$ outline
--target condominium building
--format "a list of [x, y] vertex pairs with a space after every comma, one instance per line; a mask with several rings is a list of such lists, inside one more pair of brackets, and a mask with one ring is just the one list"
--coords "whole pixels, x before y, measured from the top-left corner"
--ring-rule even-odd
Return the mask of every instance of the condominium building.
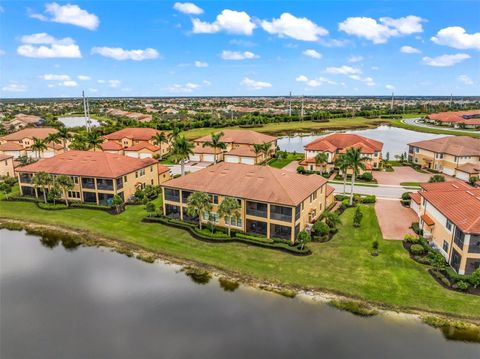
[[[223, 130], [224, 135], [219, 140], [226, 144], [226, 150], [221, 150], [206, 146], [203, 144], [212, 140], [210, 135], [199, 138], [194, 141], [195, 146], [193, 150], [194, 154], [190, 156], [190, 161], [207, 162], [214, 162], [214, 158], [217, 162], [224, 161], [230, 163], [240, 163], [253, 165], [261, 163], [270, 158], [276, 152], [277, 142], [277, 138], [273, 136], [268, 135], [249, 130]], [[254, 145], [262, 145], [265, 144], [270, 144], [268, 151], [255, 152]]]
[[39, 196], [42, 192], [42, 188], [36, 188], [32, 181], [33, 176], [39, 172], [44, 172], [53, 176], [66, 175], [72, 178], [74, 185], [73, 189], [68, 192], [68, 199], [73, 200], [99, 204], [110, 204], [114, 196], [119, 195], [124, 201], [133, 195], [138, 188], [142, 188], [148, 185], [159, 185], [159, 177], [158, 162], [152, 158], [140, 159], [98, 151], [69, 151], [53, 157], [40, 160], [32, 164], [17, 168], [21, 195], [32, 196]]
[[0, 177], [6, 176], [7, 177], [14, 177], [14, 161], [13, 156], [10, 155], [0, 154]]
[[435, 113], [426, 116], [425, 121], [431, 123], [438, 125], [443, 125], [452, 126], [458, 128], [464, 127], [467, 128], [480, 128], [480, 108], [475, 110], [443, 112]]
[[[359, 135], [353, 134], [335, 133], [315, 140], [304, 146], [305, 154], [305, 159], [299, 164], [311, 171], [318, 171], [331, 172], [335, 167], [335, 162], [339, 156], [345, 153], [348, 148], [356, 148], [360, 149], [363, 156], [368, 159], [364, 161], [367, 171], [374, 169], [379, 169], [381, 165], [383, 144], [382, 142], [370, 139]], [[327, 154], [327, 162], [322, 164], [317, 164], [315, 157], [321, 153]]]
[[[123, 129], [103, 136], [104, 141], [100, 146], [102, 150], [109, 153], [122, 154], [130, 157], [139, 158], [150, 158], [161, 157], [167, 154], [171, 149], [171, 141], [167, 141], [161, 144], [155, 144], [153, 138], [156, 135], [163, 132], [152, 128], [125, 128]], [[164, 132], [167, 138], [168, 133]]]
[[162, 183], [163, 197], [163, 211], [166, 216], [188, 221], [198, 222], [198, 217], [194, 218], [188, 215], [187, 210], [188, 197], [195, 192], [204, 192], [209, 194], [212, 205], [212, 211], [203, 215], [202, 222], [211, 222], [218, 226], [227, 227], [225, 219], [218, 216], [218, 209], [225, 197], [232, 197], [238, 200], [241, 207], [239, 217], [231, 220], [231, 227], [237, 230], [256, 234], [271, 238], [280, 238], [289, 240], [293, 242], [298, 234], [318, 218], [332, 200], [333, 192], [325, 179], [320, 176], [305, 176], [266, 166], [256, 166], [222, 162], [197, 172]]
[[[59, 131], [54, 128], [26, 128], [19, 131], [0, 137], [0, 153], [13, 156], [15, 158], [22, 156], [26, 156], [34, 158], [37, 158], [39, 155], [36, 151], [31, 149], [33, 143], [35, 138], [42, 140], [45, 140], [49, 135], [57, 133]], [[40, 152], [40, 157], [43, 158], [47, 158], [55, 156], [55, 155], [63, 152], [63, 144], [50, 142], [46, 144], [47, 148]]]
[[476, 189], [460, 181], [450, 181], [452, 182], [422, 184], [422, 189], [415, 197], [415, 202], [419, 201], [417, 205], [420, 226], [423, 230], [424, 236], [441, 253], [456, 272], [460, 274], [469, 274], [480, 267], [480, 189]]
[[44, 119], [38, 116], [34, 115], [20, 114], [15, 115], [14, 119], [3, 121], [2, 123], [3, 127], [8, 130], [15, 131], [24, 128], [28, 126], [35, 126], [44, 124]]
[[468, 136], [448, 136], [430, 140], [409, 143], [409, 161], [419, 165], [423, 168], [437, 171], [467, 181], [472, 177], [480, 175], [480, 139], [473, 138]]

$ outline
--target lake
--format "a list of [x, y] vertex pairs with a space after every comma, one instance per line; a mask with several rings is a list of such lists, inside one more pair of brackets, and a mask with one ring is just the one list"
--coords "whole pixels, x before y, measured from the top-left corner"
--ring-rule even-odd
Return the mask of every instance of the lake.
[[92, 247], [64, 248], [61, 243], [53, 248], [54, 241], [16, 231], [0, 230], [0, 357], [8, 359], [99, 358], [318, 358], [479, 358], [480, 345], [446, 340], [439, 331], [410, 318], [394, 320], [381, 316], [362, 318], [321, 304], [292, 299], [243, 286], [234, 292], [224, 291], [215, 278], [205, 285], [195, 283], [175, 266], [161, 263], [149, 264], [105, 249]]
[[[67, 128], [83, 126], [84, 127], [86, 123], [85, 121], [85, 117], [81, 116], [75, 116], [73, 117], [59, 117], [58, 120], [64, 124]], [[99, 126], [99, 122], [91, 117], [91, 126], [95, 127]]]
[[[373, 129], [346, 131], [336, 131], [334, 132], [352, 133], [367, 137], [384, 143], [383, 152], [384, 157], [388, 151], [390, 154], [390, 159], [394, 159], [393, 155], [400, 155], [401, 153], [408, 152], [407, 143], [443, 137], [446, 135], [431, 134], [413, 131], [400, 128], [383, 125]], [[304, 136], [300, 135], [281, 137], [277, 142], [277, 143], [281, 150], [291, 152], [304, 153], [304, 146], [316, 139], [328, 134], [316, 135], [313, 134]]]

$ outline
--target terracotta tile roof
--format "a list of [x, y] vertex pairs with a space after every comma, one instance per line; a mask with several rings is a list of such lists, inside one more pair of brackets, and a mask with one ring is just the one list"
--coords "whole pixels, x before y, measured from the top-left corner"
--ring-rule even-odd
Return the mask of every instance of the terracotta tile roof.
[[438, 153], [445, 153], [456, 156], [480, 156], [480, 139], [476, 139], [468, 136], [448, 136], [435, 139], [415, 142], [407, 144], [410, 146], [418, 147], [426, 150]]
[[254, 151], [250, 148], [244, 147], [239, 147], [231, 150], [224, 154], [228, 155], [244, 157], [252, 157], [256, 158], [257, 156]]
[[0, 140], [11, 141], [17, 141], [21, 140], [25, 138], [31, 138], [35, 137], [39, 139], [44, 139], [50, 134], [59, 132], [54, 128], [41, 128], [26, 128], [21, 130], [4, 136], [0, 138]]
[[381, 151], [383, 147], [383, 143], [379, 141], [373, 140], [359, 135], [353, 134], [336, 133], [319, 138], [310, 143], [305, 146], [305, 150], [334, 152], [344, 150], [350, 147], [361, 148], [363, 153], [373, 153], [376, 151]]
[[425, 191], [419, 192], [421, 196], [425, 198], [429, 203], [450, 220], [465, 233], [480, 233], [480, 189], [471, 188], [468, 190], [446, 191]]
[[426, 225], [428, 226], [432, 226], [436, 223], [426, 214], [423, 214], [421, 217], [421, 218]]
[[12, 155], [0, 154], [0, 161], [6, 160], [14, 157]]
[[480, 164], [465, 163], [457, 167], [457, 170], [471, 174], [476, 174], [480, 173]]
[[243, 164], [235, 164], [222, 162], [199, 171], [165, 182], [163, 186], [195, 191], [199, 191], [259, 201], [292, 206], [296, 206], [318, 189], [328, 182], [322, 177], [315, 175], [305, 176], [266, 166], [255, 166]]
[[164, 165], [160, 164], [158, 164], [158, 173], [161, 174], [165, 172], [169, 172], [170, 170], [170, 168]]
[[472, 187], [462, 181], [458, 181], [454, 180], [454, 181], [441, 182], [435, 183], [424, 183], [420, 184], [421, 188], [425, 191], [451, 191], [468, 190], [472, 188]]
[[421, 198], [420, 194], [417, 192], [413, 193], [410, 193], [410, 197], [415, 203], [420, 204]]
[[5, 142], [7, 143], [0, 144], [0, 151], [20, 151], [24, 149], [23, 146], [16, 142]]
[[[452, 112], [443, 112], [430, 114], [427, 118], [431, 120], [442, 122], [455, 123], [463, 123], [467, 124], [474, 125], [480, 124], [480, 109], [475, 110], [464, 111]], [[471, 118], [475, 116], [477, 118]]]
[[100, 144], [100, 148], [104, 151], [118, 151], [123, 149], [123, 146], [117, 142], [111, 140], [107, 140], [109, 141], [103, 142], [104, 143]]
[[335, 188], [333, 186], [327, 185], [326, 188], [326, 195], [327, 197], [334, 192]]
[[[250, 144], [250, 145], [268, 143], [277, 140], [277, 138], [272, 136], [250, 130], [223, 130], [224, 136], [221, 137], [221, 141], [227, 143]], [[211, 140], [211, 135], [207, 135], [202, 137], [195, 140], [195, 142], [206, 142]]]
[[144, 141], [134, 145], [124, 149], [126, 150], [124, 151], [138, 151], [144, 149], [146, 149], [152, 152], [155, 152], [160, 150], [160, 147], [152, 144], [148, 142]]
[[151, 128], [124, 128], [124, 129], [108, 134], [102, 137], [108, 140], [120, 140], [124, 138], [128, 138], [134, 140], [147, 141], [151, 140], [152, 137], [158, 133], [163, 132], [166, 134], [169, 132], [165, 131], [161, 131]]
[[148, 165], [157, 163], [157, 161], [152, 159], [139, 159], [126, 156], [99, 151], [68, 151], [50, 158], [43, 159], [39, 161], [21, 168], [18, 172], [27, 172], [31, 173], [43, 171], [48, 173], [57, 174], [63, 174], [77, 176], [85, 176], [109, 178], [115, 178], [148, 166]]
[[204, 147], [200, 145], [196, 145], [192, 150], [193, 153], [196, 154], [214, 154], [216, 153], [217, 155], [222, 153], [222, 150], [218, 149], [217, 148], [215, 153], [215, 149], [213, 147], [207, 146]]

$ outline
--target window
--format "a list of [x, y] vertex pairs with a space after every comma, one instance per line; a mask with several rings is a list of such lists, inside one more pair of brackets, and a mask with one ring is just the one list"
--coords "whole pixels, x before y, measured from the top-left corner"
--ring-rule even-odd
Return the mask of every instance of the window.
[[71, 177], [74, 184], [78, 184], [79, 182], [78, 177], [77, 176], [73, 176]]
[[218, 195], [210, 194], [209, 193], [210, 201], [213, 204], [218, 204]]
[[150, 172], [153, 172], [153, 166], [150, 166]]
[[446, 221], [446, 228], [450, 231], [451, 231], [453, 226], [452, 222], [448, 219]]
[[449, 244], [446, 240], [445, 242], [444, 240], [443, 245], [442, 247], [445, 252], [448, 253]]
[[219, 221], [219, 215], [217, 213], [211, 212], [210, 213], [206, 212], [205, 212], [203, 216], [203, 217], [205, 221], [209, 221], [214, 223], [218, 223]]
[[313, 194], [313, 200], [316, 200], [317, 196], [317, 192], [316, 190]]
[[417, 146], [415, 149], [416, 154], [417, 153], [419, 153], [419, 149], [420, 150]]
[[457, 246], [463, 250], [464, 245], [464, 241], [465, 235], [457, 226], [455, 230], [454, 241]]
[[231, 221], [229, 217], [225, 217], [225, 224], [228, 225], [230, 223], [231, 226], [240, 227], [242, 227], [242, 221], [241, 217], [231, 217]]
[[126, 184], [127, 180], [127, 176], [124, 176], [123, 179], [123, 180]]

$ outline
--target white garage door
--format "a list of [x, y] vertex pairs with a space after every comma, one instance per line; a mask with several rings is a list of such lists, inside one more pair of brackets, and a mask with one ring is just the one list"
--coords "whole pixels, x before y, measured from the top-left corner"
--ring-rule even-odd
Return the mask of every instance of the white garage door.
[[193, 154], [195, 155], [190, 155], [189, 158], [190, 161], [200, 161], [200, 156], [197, 154]]
[[240, 158], [237, 156], [226, 155], [225, 158], [225, 162], [232, 163], [238, 163], [240, 162]]
[[443, 169], [443, 173], [445, 173], [445, 174], [453, 176], [455, 174], [455, 170], [447, 167], [444, 167]]
[[136, 152], [131, 151], [127, 151], [126, 150], [125, 155], [129, 157], [138, 158], [138, 153]]
[[149, 153], [140, 153], [140, 157], [141, 159], [148, 158], [152, 158], [152, 155]]
[[241, 163], [252, 165], [256, 164], [255, 163], [255, 159], [251, 157], [242, 157], [241, 159]]
[[457, 170], [456, 175], [457, 178], [467, 182], [469, 181], [469, 174], [468, 174], [464, 172], [458, 171]]
[[42, 157], [45, 158], [49, 158], [54, 156], [54, 151], [45, 151], [42, 153]]
[[203, 159], [203, 161], [208, 162], [214, 162], [214, 155], [212, 154], [204, 154]]

